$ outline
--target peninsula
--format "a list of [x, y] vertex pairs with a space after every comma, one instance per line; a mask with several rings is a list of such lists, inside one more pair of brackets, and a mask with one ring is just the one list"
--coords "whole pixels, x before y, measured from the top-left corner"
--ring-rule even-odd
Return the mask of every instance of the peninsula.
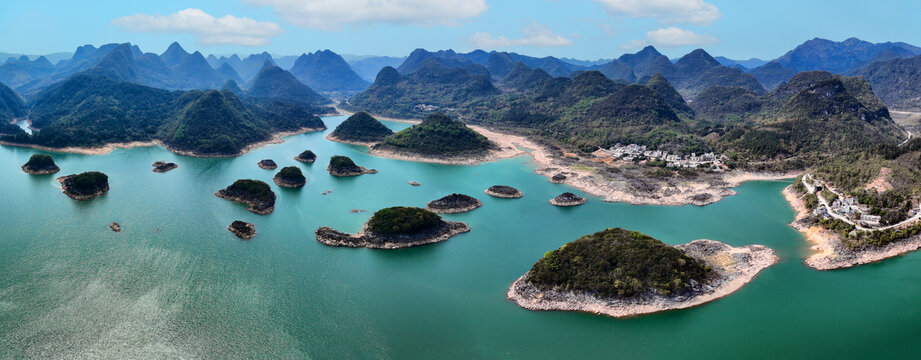
[[78, 174], [64, 176], [57, 179], [60, 183], [64, 194], [76, 200], [88, 200], [102, 195], [109, 190], [108, 177], [105, 173], [91, 171]]
[[52, 157], [46, 154], [33, 154], [28, 161], [28, 162], [21, 167], [24, 172], [34, 175], [45, 175], [57, 173], [61, 170], [55, 163]]
[[736, 247], [710, 240], [696, 240], [685, 245], [671, 246], [641, 233], [617, 228], [585, 236], [556, 250], [548, 252], [525, 274], [513, 282], [506, 296], [523, 308], [534, 310], [580, 311], [616, 317], [627, 317], [696, 306], [733, 293], [755, 278], [759, 272], [780, 261], [772, 249], [758, 245]]
[[215, 193], [215, 196], [224, 199], [245, 204], [249, 206], [248, 211], [261, 215], [271, 214], [274, 210], [276, 195], [266, 183], [258, 180], [244, 179], [236, 181], [230, 186]]
[[366, 169], [355, 164], [349, 157], [339, 155], [331, 157], [327, 170], [331, 175], [339, 177], [344, 177], [357, 176], [365, 174], [374, 174], [378, 171], [374, 169]]
[[341, 232], [328, 227], [321, 227], [316, 232], [316, 237], [318, 241], [330, 246], [345, 247], [362, 247], [376, 249], [396, 249], [430, 244], [445, 241], [456, 235], [470, 231], [470, 227], [466, 223], [446, 221], [433, 212], [423, 209], [411, 207], [392, 207], [377, 211], [363, 227], [359, 233], [353, 235]]
[[494, 160], [498, 158], [499, 147], [485, 136], [478, 133], [461, 122], [441, 113], [436, 113], [427, 116], [422, 122], [407, 129], [386, 137], [383, 141], [371, 147], [371, 154], [383, 157], [414, 161], [431, 162], [451, 164], [467, 164]]

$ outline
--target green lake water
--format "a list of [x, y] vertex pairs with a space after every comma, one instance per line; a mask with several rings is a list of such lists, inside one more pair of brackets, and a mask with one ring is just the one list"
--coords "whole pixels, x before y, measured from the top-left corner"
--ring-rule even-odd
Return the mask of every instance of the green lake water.
[[[921, 345], [921, 255], [916, 253], [853, 269], [829, 272], [812, 271], [801, 263], [810, 250], [800, 234], [788, 226], [794, 215], [780, 192], [790, 182], [751, 182], [738, 187], [739, 194], [706, 207], [666, 207], [605, 203], [592, 196], [581, 208], [556, 208], [546, 201], [571, 187], [553, 184], [533, 172], [531, 159], [522, 157], [470, 167], [423, 164], [372, 157], [363, 148], [326, 141], [325, 132], [299, 135], [233, 159], [201, 159], [175, 155], [159, 147], [122, 149], [103, 155], [54, 154], [62, 172], [52, 176], [29, 176], [18, 169], [35, 150], [0, 146], [0, 358], [333, 358], [514, 359], [633, 358], [650, 359], [673, 358], [917, 358]], [[674, 245], [705, 237], [734, 245], [761, 244], [774, 248], [783, 260], [733, 295], [695, 308], [622, 320], [579, 313], [527, 311], [504, 298], [508, 285], [545, 253], [581, 236], [612, 226], [638, 230]], [[356, 232], [375, 209], [398, 205], [417, 206], [455, 192], [476, 196], [484, 205], [479, 210], [445, 217], [470, 224], [472, 231], [439, 244], [394, 251], [326, 247], [315, 240], [314, 232], [320, 225]], [[241, 205], [214, 197], [214, 192], [243, 177], [270, 181], [275, 172], [259, 169], [255, 163], [265, 158], [300, 167], [308, 178], [307, 187], [295, 190], [273, 187], [279, 197], [273, 215], [252, 215]], [[105, 196], [83, 203], [63, 196], [54, 177], [91, 170], [108, 173], [111, 189]], [[330, 155], [348, 155], [361, 165], [381, 172], [354, 178], [332, 178], [325, 170]], [[521, 200], [492, 199], [482, 191], [494, 184], [514, 185], [526, 194]], [[256, 223], [258, 234], [252, 241], [239, 240], [225, 228], [236, 219]], [[152, 161], [175, 161], [180, 168], [161, 174], [151, 172]], [[307, 148], [320, 156], [316, 164], [300, 164], [292, 159]], [[123, 225], [121, 234], [110, 231], [107, 225], [115, 220]], [[345, 118], [325, 118], [331, 129]], [[396, 130], [410, 125], [387, 122]]]

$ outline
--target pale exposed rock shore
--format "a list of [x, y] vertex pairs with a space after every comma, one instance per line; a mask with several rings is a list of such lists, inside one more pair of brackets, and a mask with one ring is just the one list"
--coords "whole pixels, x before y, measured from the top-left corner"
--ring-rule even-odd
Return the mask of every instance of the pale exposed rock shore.
[[700, 305], [728, 295], [738, 290], [751, 281], [763, 270], [780, 261], [772, 249], [759, 245], [737, 247], [711, 240], [696, 240], [687, 244], [675, 246], [689, 255], [702, 261], [714, 269], [715, 274], [708, 284], [692, 284], [692, 289], [681, 294], [667, 296], [655, 291], [650, 291], [637, 297], [624, 299], [612, 298], [601, 298], [585, 293], [577, 293], [560, 289], [542, 289], [527, 281], [528, 273], [514, 281], [507, 292], [507, 298], [515, 302], [521, 307], [531, 310], [580, 311], [619, 318], [636, 316], [664, 311], [682, 309]]
[[522, 198], [524, 194], [519, 190], [510, 186], [500, 185], [495, 185], [485, 190], [484, 193], [491, 196], [499, 198], [513, 199]]
[[231, 223], [228, 227], [228, 230], [235, 234], [238, 237], [245, 240], [249, 240], [256, 236], [256, 228], [254, 224], [237, 220]]
[[475, 198], [461, 194], [452, 194], [428, 203], [425, 209], [437, 214], [446, 214], [459, 213], [471, 211], [482, 206], [482, 202]]
[[921, 249], [921, 236], [913, 236], [903, 240], [880, 247], [865, 246], [857, 249], [850, 249], [841, 242], [840, 235], [821, 226], [810, 220], [811, 212], [806, 208], [801, 195], [796, 193], [792, 186], [788, 186], [783, 192], [786, 199], [797, 214], [795, 221], [789, 225], [804, 235], [807, 241], [813, 245], [811, 249], [815, 252], [805, 259], [805, 265], [817, 270], [831, 270], [842, 269], [880, 261]]
[[570, 207], [582, 205], [588, 201], [586, 199], [572, 193], [566, 192], [550, 200], [549, 201], [551, 205], [562, 207]]
[[417, 246], [441, 242], [462, 233], [469, 232], [470, 228], [467, 224], [460, 222], [444, 221], [437, 228], [410, 235], [387, 235], [370, 232], [366, 223], [360, 232], [354, 235], [338, 231], [329, 227], [321, 227], [316, 232], [316, 239], [327, 246], [380, 249], [397, 249]]

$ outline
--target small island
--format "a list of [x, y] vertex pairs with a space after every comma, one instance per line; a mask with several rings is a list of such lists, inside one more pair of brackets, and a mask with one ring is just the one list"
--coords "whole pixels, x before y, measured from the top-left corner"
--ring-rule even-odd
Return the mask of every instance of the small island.
[[64, 194], [76, 200], [88, 200], [102, 195], [109, 190], [108, 176], [100, 172], [91, 171], [78, 174], [65, 176], [57, 179], [61, 184]]
[[522, 198], [524, 194], [519, 190], [511, 186], [499, 185], [494, 185], [484, 191], [488, 195], [499, 198], [513, 199]]
[[270, 159], [264, 159], [260, 161], [259, 161], [257, 165], [262, 169], [269, 170], [273, 170], [277, 168], [277, 163]]
[[231, 223], [228, 227], [228, 230], [235, 234], [238, 237], [245, 240], [249, 240], [253, 238], [256, 234], [256, 229], [254, 224], [237, 220]]
[[217, 197], [249, 205], [248, 211], [261, 215], [271, 214], [274, 210], [276, 195], [271, 189], [269, 185], [259, 180], [242, 179], [236, 181], [230, 186], [215, 193]]
[[285, 167], [274, 176], [273, 180], [276, 185], [286, 188], [298, 188], [303, 187], [306, 183], [306, 179], [299, 167], [289, 166]]
[[586, 203], [588, 201], [586, 199], [570, 192], [566, 192], [548, 201], [553, 205], [561, 207], [567, 207], [578, 206]]
[[293, 159], [296, 161], [307, 163], [313, 163], [316, 161], [317, 157], [315, 153], [314, 153], [310, 150], [305, 150], [305, 151], [301, 153]]
[[24, 172], [34, 175], [45, 175], [57, 173], [61, 170], [55, 163], [52, 157], [46, 154], [33, 154], [28, 161], [28, 162], [21, 167]]
[[112, 231], [115, 232], [121, 232], [121, 225], [117, 222], [112, 222], [109, 226]]
[[445, 241], [456, 235], [470, 231], [470, 227], [466, 223], [446, 221], [433, 212], [423, 209], [411, 207], [393, 207], [380, 210], [373, 214], [371, 218], [359, 233], [354, 235], [341, 232], [328, 227], [321, 227], [316, 232], [316, 237], [318, 241], [329, 246], [346, 247], [360, 247], [376, 249], [396, 249], [430, 244]]
[[627, 317], [696, 306], [733, 293], [752, 280], [763, 270], [780, 261], [772, 249], [759, 245], [735, 247], [712, 240], [697, 240], [683, 245], [671, 246], [641, 233], [617, 228], [585, 236], [556, 250], [548, 252], [527, 272], [510, 286], [506, 296], [523, 308], [534, 310], [580, 311], [616, 317]]
[[467, 195], [455, 193], [430, 202], [427, 205], [425, 209], [437, 214], [450, 214], [471, 211], [482, 206], [482, 202], [477, 199]]
[[428, 116], [420, 123], [402, 131], [386, 137], [382, 142], [372, 147], [370, 153], [377, 156], [404, 160], [453, 164], [468, 164], [497, 159], [495, 152], [499, 150], [499, 146], [461, 122], [441, 113], [437, 113]]
[[358, 112], [351, 116], [335, 128], [335, 130], [327, 136], [328, 140], [349, 144], [371, 146], [382, 141], [388, 136], [392, 135], [394, 132], [366, 112]]
[[364, 168], [356, 165], [349, 157], [339, 155], [331, 157], [329, 165], [327, 169], [330, 174], [334, 176], [341, 177], [359, 176], [365, 174], [373, 174], [377, 173], [377, 170]]
[[161, 161], [157, 161], [152, 164], [153, 168], [153, 172], [160, 173], [162, 173], [170, 171], [177, 168], [178, 166], [177, 164], [170, 162]]

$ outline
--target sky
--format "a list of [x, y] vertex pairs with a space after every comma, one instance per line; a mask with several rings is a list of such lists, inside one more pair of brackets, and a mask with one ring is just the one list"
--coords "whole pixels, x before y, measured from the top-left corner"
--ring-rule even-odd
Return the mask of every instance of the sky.
[[167, 0], [147, 1], [105, 0], [3, 0], [0, 9], [0, 52], [36, 55], [73, 50], [79, 45], [131, 42], [147, 52], [161, 53], [175, 40], [189, 51], [198, 50], [206, 54], [246, 54], [266, 51], [278, 55], [295, 55], [327, 48], [341, 54], [405, 56], [415, 48], [469, 50], [477, 49], [511, 51], [534, 56], [552, 56], [585, 59], [609, 59], [652, 45], [670, 57], [678, 57], [700, 47], [714, 55], [738, 59], [775, 59], [804, 41], [817, 37], [840, 41], [854, 36], [872, 42], [902, 41], [921, 46], [921, 1], [895, 0], [874, 0], [871, 7], [863, 0], [780, 0], [760, 1], [738, 0]]

